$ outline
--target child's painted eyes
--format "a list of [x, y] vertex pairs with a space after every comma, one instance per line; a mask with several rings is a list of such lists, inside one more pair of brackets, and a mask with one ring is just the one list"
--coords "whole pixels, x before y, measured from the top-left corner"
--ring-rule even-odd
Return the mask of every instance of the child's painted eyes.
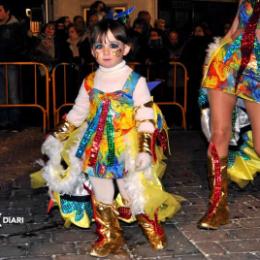
[[119, 43], [112, 43], [114, 42], [110, 43], [109, 44], [108, 46], [102, 43], [95, 43], [94, 48], [96, 50], [101, 50], [107, 46], [108, 48], [113, 49], [117, 49], [121, 46], [120, 45]]
[[111, 43], [110, 46], [111, 49], [118, 49], [119, 48], [119, 44], [115, 43]]
[[95, 49], [99, 50], [103, 48], [103, 44], [100, 43], [96, 43], [94, 47]]

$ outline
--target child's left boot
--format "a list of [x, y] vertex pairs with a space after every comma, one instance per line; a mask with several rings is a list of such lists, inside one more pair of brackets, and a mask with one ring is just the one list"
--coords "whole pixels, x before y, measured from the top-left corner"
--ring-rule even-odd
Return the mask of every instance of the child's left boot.
[[147, 215], [143, 214], [140, 214], [136, 216], [136, 218], [144, 233], [153, 249], [157, 250], [161, 250], [166, 247], [166, 238], [165, 233], [163, 228], [159, 223], [156, 215], [154, 220], [151, 220]]
[[94, 217], [96, 224], [96, 231], [98, 235], [98, 239], [92, 246], [90, 253], [90, 255], [98, 257], [105, 257], [112, 253], [116, 253], [119, 249], [123, 247], [124, 241], [121, 227], [120, 226], [118, 218], [117, 213], [112, 205], [107, 204], [93, 200], [93, 205]]

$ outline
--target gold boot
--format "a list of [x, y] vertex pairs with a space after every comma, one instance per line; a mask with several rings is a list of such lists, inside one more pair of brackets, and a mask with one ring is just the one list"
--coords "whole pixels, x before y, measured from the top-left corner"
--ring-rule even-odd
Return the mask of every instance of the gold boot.
[[229, 212], [227, 204], [228, 183], [227, 172], [227, 157], [216, 160], [212, 158], [208, 158], [209, 186], [211, 190], [211, 194], [208, 208], [207, 212], [198, 223], [198, 227], [204, 229], [217, 229], [219, 226], [227, 224], [229, 221]]
[[161, 225], [158, 222], [156, 217], [155, 220], [150, 220], [147, 215], [143, 214], [140, 214], [136, 216], [136, 218], [144, 233], [150, 243], [150, 244], [154, 249], [159, 250], [163, 249], [166, 245], [166, 240], [165, 233]]
[[98, 257], [105, 257], [112, 253], [114, 253], [118, 250], [124, 245], [124, 241], [121, 228], [118, 219], [117, 214], [114, 209], [112, 205], [105, 204], [100, 202], [94, 201], [94, 208], [93, 206], [94, 213], [94, 217], [96, 224], [96, 230], [98, 235], [98, 239], [92, 246], [90, 253], [90, 255]]

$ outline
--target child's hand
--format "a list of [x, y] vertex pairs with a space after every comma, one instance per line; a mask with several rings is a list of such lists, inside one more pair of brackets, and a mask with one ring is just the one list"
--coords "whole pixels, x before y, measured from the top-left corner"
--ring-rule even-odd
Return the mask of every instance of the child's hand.
[[137, 155], [136, 163], [135, 167], [136, 165], [136, 170], [138, 171], [142, 171], [146, 169], [151, 165], [152, 159], [151, 155], [149, 153], [145, 152], [142, 152]]

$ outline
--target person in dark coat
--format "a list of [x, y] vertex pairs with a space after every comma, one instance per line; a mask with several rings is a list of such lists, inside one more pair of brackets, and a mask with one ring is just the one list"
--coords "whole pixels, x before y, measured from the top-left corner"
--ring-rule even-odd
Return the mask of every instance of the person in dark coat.
[[[25, 37], [23, 34], [24, 31], [20, 22], [11, 14], [9, 6], [7, 1], [1, 0], [0, 1], [0, 62], [16, 62], [22, 59], [22, 54], [24, 53], [25, 43]], [[11, 65], [7, 66], [7, 74], [3, 65], [0, 65], [0, 104], [15, 104], [20, 103], [18, 77], [18, 70], [17, 66]], [[20, 126], [20, 114], [18, 108], [0, 108], [0, 130], [7, 129], [18, 129]]]
[[181, 55], [180, 60], [186, 67], [188, 72], [189, 77], [188, 88], [187, 113], [187, 121], [189, 129], [200, 129], [200, 111], [197, 104], [199, 90], [202, 77], [203, 67], [204, 62], [206, 55], [206, 51], [210, 42], [213, 40], [211, 36], [207, 34], [202, 25], [195, 26], [192, 34], [189, 40], [184, 45]]

